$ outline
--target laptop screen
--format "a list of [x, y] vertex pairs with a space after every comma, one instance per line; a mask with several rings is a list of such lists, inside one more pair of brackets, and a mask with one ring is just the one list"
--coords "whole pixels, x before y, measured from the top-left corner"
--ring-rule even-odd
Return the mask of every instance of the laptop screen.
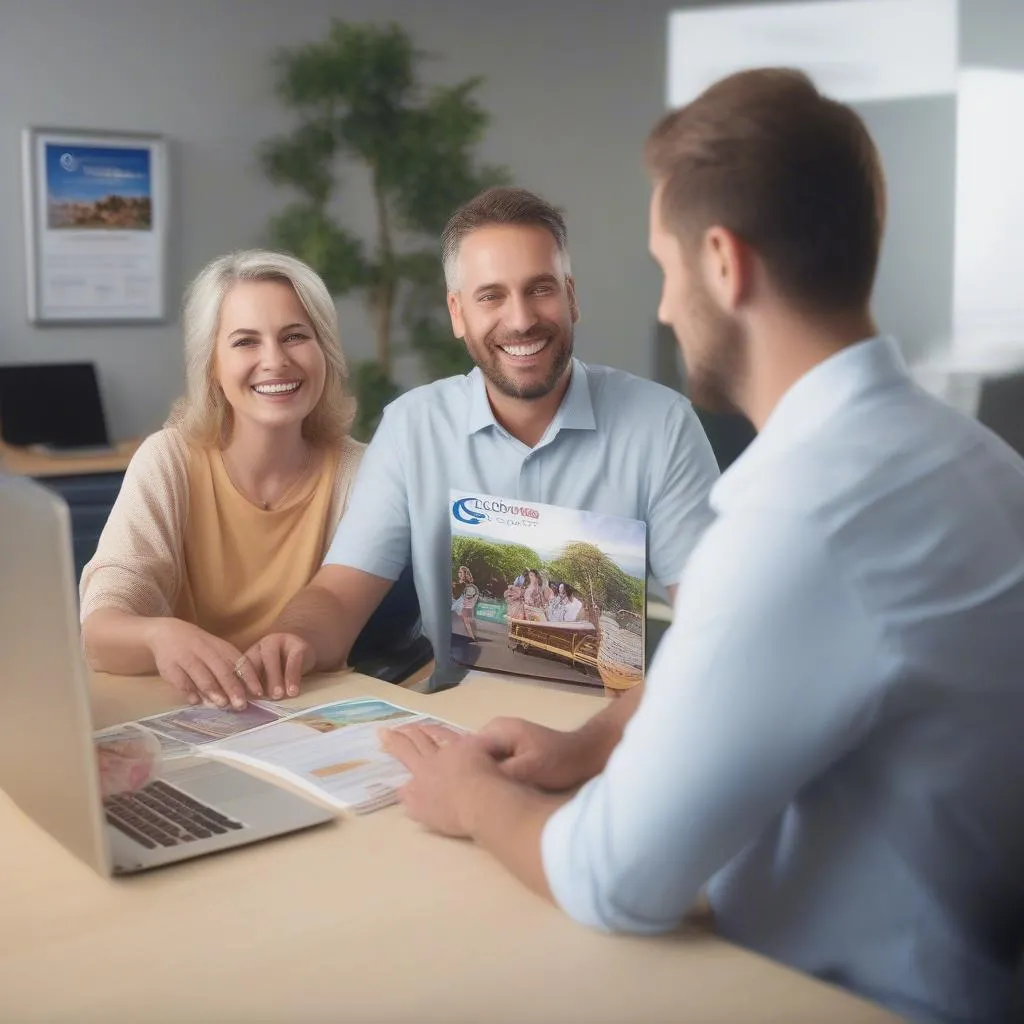
[[19, 446], [37, 444], [44, 444], [59, 448], [107, 446], [109, 441], [94, 365], [90, 363], [14, 365], [0, 366], [0, 433], [7, 444]]

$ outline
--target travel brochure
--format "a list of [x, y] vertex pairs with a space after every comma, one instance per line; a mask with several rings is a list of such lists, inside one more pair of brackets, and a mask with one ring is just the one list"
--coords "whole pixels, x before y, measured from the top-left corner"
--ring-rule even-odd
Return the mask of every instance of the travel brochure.
[[643, 680], [646, 589], [646, 523], [593, 512], [494, 496], [450, 492], [452, 657], [459, 664], [493, 672], [512, 673], [604, 688], [607, 695], [616, 696]]
[[380, 749], [379, 729], [413, 723], [438, 724], [462, 733], [461, 727], [384, 701], [368, 698], [354, 698], [294, 711], [255, 700], [244, 711], [190, 706], [97, 732], [95, 742], [103, 795], [139, 788], [158, 774], [159, 761], [191, 754], [251, 766], [281, 777], [340, 810], [361, 814], [396, 803], [398, 789], [410, 777], [402, 764]]
[[168, 739], [190, 747], [202, 745], [229, 737], [278, 720], [288, 714], [288, 710], [270, 702], [250, 701], [244, 709], [240, 711], [229, 708], [206, 707], [186, 707], [141, 719], [138, 723]]
[[397, 791], [410, 777], [404, 766], [381, 749], [379, 730], [412, 723], [441, 725], [462, 733], [461, 727], [378, 699], [353, 699], [320, 705], [288, 716], [276, 722], [206, 746], [200, 751], [204, 756], [251, 765], [277, 774], [341, 810], [363, 814], [397, 802]]

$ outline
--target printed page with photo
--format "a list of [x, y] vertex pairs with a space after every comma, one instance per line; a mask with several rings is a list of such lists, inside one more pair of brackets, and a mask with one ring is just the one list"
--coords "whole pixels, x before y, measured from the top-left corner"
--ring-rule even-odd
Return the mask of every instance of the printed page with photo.
[[191, 747], [199, 746], [246, 732], [278, 720], [289, 713], [286, 709], [270, 702], [250, 701], [243, 710], [203, 706], [180, 708], [139, 720], [139, 724], [169, 739]]
[[615, 697], [643, 680], [647, 566], [646, 524], [639, 520], [491, 495], [450, 492], [452, 657], [457, 663], [484, 671], [518, 674], [605, 689], [606, 694]]
[[340, 810], [363, 814], [397, 802], [397, 791], [410, 777], [403, 765], [380, 748], [380, 729], [415, 723], [441, 725], [458, 732], [466, 732], [461, 727], [381, 700], [358, 698], [324, 704], [289, 715], [280, 721], [201, 748], [202, 756], [245, 764], [276, 774]]

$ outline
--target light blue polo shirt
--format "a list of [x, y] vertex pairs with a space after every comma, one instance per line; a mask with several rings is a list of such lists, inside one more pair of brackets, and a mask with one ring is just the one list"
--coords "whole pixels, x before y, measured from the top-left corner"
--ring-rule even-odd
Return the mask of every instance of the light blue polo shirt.
[[411, 558], [424, 630], [433, 645], [439, 670], [449, 665], [451, 621], [449, 491], [453, 489], [588, 510], [646, 521], [648, 532], [648, 567], [662, 586], [676, 583], [686, 560], [712, 518], [708, 495], [719, 474], [712, 450], [691, 404], [681, 395], [665, 387], [612, 368], [586, 365], [574, 358], [569, 388], [548, 430], [533, 449], [510, 435], [495, 419], [486, 392], [484, 376], [479, 369], [412, 390], [390, 403], [361, 463], [349, 503], [324, 562], [345, 565], [388, 579], [396, 580]]

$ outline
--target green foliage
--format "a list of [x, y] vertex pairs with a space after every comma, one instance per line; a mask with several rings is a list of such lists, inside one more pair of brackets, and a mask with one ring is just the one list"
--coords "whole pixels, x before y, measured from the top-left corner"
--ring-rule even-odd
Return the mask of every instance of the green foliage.
[[453, 345], [450, 327], [436, 319], [424, 318], [413, 322], [407, 329], [412, 348], [419, 353], [432, 379], [438, 379], [468, 372], [473, 366], [464, 344]]
[[643, 606], [645, 583], [628, 575], [595, 545], [583, 542], [574, 542], [567, 545], [559, 556], [547, 566], [551, 579], [569, 583], [579, 591], [586, 602], [595, 601], [601, 609], [626, 609], [639, 612]]
[[295, 202], [271, 220], [270, 232], [277, 246], [288, 251], [313, 266], [320, 274], [333, 296], [340, 296], [367, 285], [372, 268], [365, 255], [362, 241], [339, 226], [320, 208], [309, 202]]
[[595, 545], [584, 542], [573, 542], [567, 545], [556, 559], [545, 563], [534, 550], [524, 545], [497, 543], [481, 538], [458, 535], [452, 538], [452, 579], [459, 565], [468, 566], [480, 591], [500, 598], [508, 584], [528, 569], [536, 569], [546, 574], [550, 581], [568, 583], [577, 589], [585, 603], [596, 603], [599, 608], [640, 612], [643, 606], [645, 582], [628, 575]]
[[[507, 180], [504, 169], [479, 165], [473, 154], [487, 127], [488, 116], [476, 101], [479, 78], [427, 90], [419, 81], [419, 66], [424, 57], [399, 25], [356, 24], [335, 20], [324, 40], [281, 50], [276, 58], [277, 94], [298, 116], [298, 126], [289, 134], [266, 141], [258, 153], [265, 173], [273, 183], [290, 188], [300, 196], [271, 221], [269, 234], [273, 244], [302, 258], [320, 272], [333, 295], [360, 294], [372, 311], [376, 335], [374, 370], [358, 367], [354, 377], [356, 394], [363, 409], [358, 429], [362, 431], [379, 420], [381, 398], [399, 392], [392, 382], [392, 357], [399, 331], [433, 377], [466, 371], [470, 363], [463, 344], [452, 337], [444, 305], [445, 293], [437, 243], [439, 232], [454, 209], [485, 187]], [[378, 236], [368, 244], [339, 225], [329, 210], [339, 183], [339, 166], [347, 161], [369, 172]], [[412, 243], [408, 252], [398, 248], [397, 237]]]
[[432, 380], [467, 372], [473, 365], [464, 344], [460, 342], [453, 344], [451, 327], [446, 307], [439, 305], [437, 296], [446, 294], [443, 269], [437, 254], [430, 250], [404, 254], [400, 259], [401, 273], [406, 283], [403, 321], [410, 346], [422, 359]]
[[376, 363], [372, 361], [364, 361], [356, 366], [352, 381], [353, 389], [359, 400], [352, 432], [356, 438], [371, 438], [379, 423], [384, 407], [400, 393], [393, 381], [383, 374]]
[[497, 543], [475, 537], [455, 536], [452, 540], [453, 581], [458, 566], [465, 565], [473, 575], [475, 584], [484, 592], [500, 598], [505, 589], [518, 575], [522, 574], [529, 568], [539, 568], [542, 563], [536, 552], [523, 545]]

